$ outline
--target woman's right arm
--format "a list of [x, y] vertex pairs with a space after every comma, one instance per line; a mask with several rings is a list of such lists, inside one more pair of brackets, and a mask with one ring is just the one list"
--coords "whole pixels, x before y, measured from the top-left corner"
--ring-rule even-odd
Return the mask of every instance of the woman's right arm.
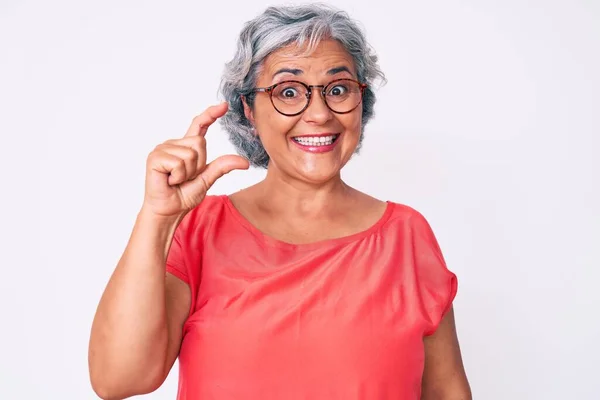
[[101, 298], [92, 327], [89, 351], [89, 364], [92, 387], [101, 399], [121, 399], [154, 391], [164, 382], [179, 352], [183, 324], [188, 315], [191, 299], [188, 284], [169, 274], [165, 275], [166, 258], [173, 235], [179, 221], [171, 218], [157, 218], [143, 209], [139, 214], [128, 244]]
[[191, 293], [187, 284], [166, 271], [166, 261], [175, 231], [186, 214], [203, 200], [207, 191], [217, 179], [232, 170], [249, 168], [248, 160], [236, 155], [224, 155], [206, 165], [206, 142], [204, 138], [208, 127], [228, 110], [224, 103], [210, 108], [194, 119], [184, 138], [168, 141], [156, 147], [147, 160], [144, 203], [138, 215], [128, 243], [101, 297], [92, 326], [88, 356], [90, 377], [93, 389], [102, 399], [121, 399], [154, 391], [163, 383], [178, 355], [182, 337], [182, 327], [190, 309]]

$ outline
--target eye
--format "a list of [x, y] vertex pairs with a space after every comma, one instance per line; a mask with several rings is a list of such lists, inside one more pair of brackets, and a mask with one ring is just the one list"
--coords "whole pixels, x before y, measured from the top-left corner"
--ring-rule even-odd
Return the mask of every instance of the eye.
[[291, 87], [286, 87], [288, 88], [283, 88], [281, 92], [281, 96], [285, 98], [293, 98], [299, 95], [298, 91], [295, 88]]
[[331, 88], [327, 94], [327, 95], [332, 96], [341, 96], [347, 93], [348, 92], [348, 88], [345, 85], [341, 84], [337, 84]]
[[306, 88], [301, 84], [297, 82], [283, 82], [277, 86], [273, 92], [274, 97], [279, 100], [287, 103], [300, 101], [304, 99], [306, 94]]

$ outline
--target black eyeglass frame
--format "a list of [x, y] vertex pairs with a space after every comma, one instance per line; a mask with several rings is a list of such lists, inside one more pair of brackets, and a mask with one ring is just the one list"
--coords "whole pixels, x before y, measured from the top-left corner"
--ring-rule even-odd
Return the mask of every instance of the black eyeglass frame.
[[[337, 114], [347, 114], [353, 111], [362, 103], [364, 96], [364, 91], [368, 86], [368, 85], [353, 79], [345, 78], [339, 78], [341, 79], [336, 79], [330, 82], [326, 85], [308, 85], [303, 82], [295, 80], [288, 80], [277, 83], [267, 87], [259, 88], [254, 88], [250, 93], [259, 92], [268, 93], [272, 104], [275, 110], [281, 114], [290, 117], [299, 115], [305, 111], [309, 107], [312, 95], [312, 88], [322, 88], [320, 92], [327, 107], [333, 112]], [[297, 113], [290, 114], [282, 112], [278, 109], [273, 100], [273, 92], [276, 87], [288, 83], [297, 83], [303, 86], [307, 89], [306, 98], [307, 96], [307, 101], [304, 107]], [[341, 81], [350, 81], [358, 84], [361, 95], [360, 101], [351, 109], [347, 111], [341, 112], [332, 109], [328, 103], [326, 94], [329, 87], [333, 84], [340, 82]]]

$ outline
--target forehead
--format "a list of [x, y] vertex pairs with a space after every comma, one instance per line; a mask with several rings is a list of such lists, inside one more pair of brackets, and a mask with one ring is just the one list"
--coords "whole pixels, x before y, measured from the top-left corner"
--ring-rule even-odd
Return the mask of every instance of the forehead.
[[300, 47], [295, 44], [292, 44], [277, 50], [269, 55], [265, 60], [263, 64], [263, 74], [270, 78], [274, 73], [283, 68], [292, 68], [301, 70], [304, 73], [324, 74], [332, 68], [344, 66], [354, 73], [356, 73], [353, 59], [342, 44], [335, 40], [327, 39], [321, 41], [310, 54], [306, 52], [307, 45]]

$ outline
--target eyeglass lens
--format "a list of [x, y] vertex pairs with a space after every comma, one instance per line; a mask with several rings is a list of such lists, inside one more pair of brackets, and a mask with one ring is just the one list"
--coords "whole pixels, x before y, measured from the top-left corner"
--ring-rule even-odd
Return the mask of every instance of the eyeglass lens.
[[[299, 82], [291, 81], [285, 81], [277, 85], [272, 91], [271, 96], [273, 104], [278, 111], [284, 114], [293, 114], [301, 112], [307, 106], [309, 101], [308, 90], [306, 86]], [[331, 83], [325, 87], [325, 102], [333, 112], [343, 113], [351, 111], [360, 103], [362, 96], [362, 90], [360, 84], [351, 80], [340, 80]], [[313, 89], [313, 94], [318, 94], [319, 90]]]

